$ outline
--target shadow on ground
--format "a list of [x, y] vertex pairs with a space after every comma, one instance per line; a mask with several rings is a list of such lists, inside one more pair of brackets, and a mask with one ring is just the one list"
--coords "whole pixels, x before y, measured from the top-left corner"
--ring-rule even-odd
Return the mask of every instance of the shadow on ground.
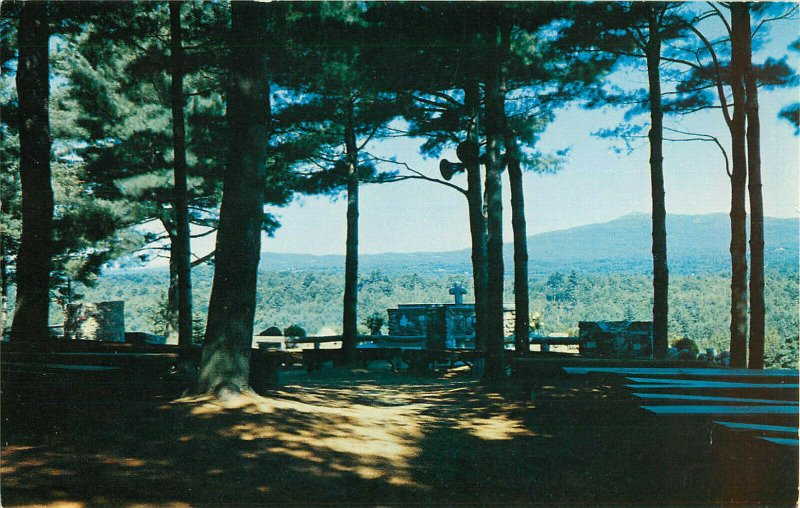
[[322, 505], [425, 505], [594, 504], [707, 503], [713, 499], [702, 454], [676, 457], [658, 419], [636, 410], [630, 398], [610, 387], [571, 383], [568, 377], [542, 389], [533, 402], [525, 392], [503, 396], [485, 391], [465, 373], [424, 377], [380, 371], [326, 369], [319, 374], [290, 373], [286, 386], [267, 397], [249, 396], [224, 405], [203, 397], [169, 401], [155, 397], [104, 398], [77, 393], [68, 402], [37, 401], [34, 389], [26, 399], [3, 397], [2, 505], [73, 503], [77, 506], [155, 506]]

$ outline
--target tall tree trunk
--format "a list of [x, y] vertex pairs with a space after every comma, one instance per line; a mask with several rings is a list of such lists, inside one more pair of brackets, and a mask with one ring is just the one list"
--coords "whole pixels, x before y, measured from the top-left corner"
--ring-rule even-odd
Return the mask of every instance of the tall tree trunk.
[[178, 270], [177, 263], [178, 257], [175, 251], [177, 247], [177, 242], [175, 236], [175, 224], [173, 219], [162, 216], [161, 221], [169, 239], [169, 244], [170, 254], [168, 267], [169, 271], [169, 276], [166, 306], [164, 310], [164, 329], [157, 332], [165, 334], [166, 340], [166, 344], [173, 345], [177, 345], [179, 341], [179, 325]]
[[354, 105], [350, 103], [347, 110], [347, 116], [345, 124], [345, 142], [348, 160], [347, 185], [347, 220], [346, 243], [345, 278], [343, 305], [343, 327], [341, 364], [352, 365], [356, 363], [357, 316], [358, 290], [358, 236], [359, 206], [358, 202], [359, 192], [358, 155], [354, 126]]
[[661, 35], [658, 19], [661, 7], [655, 6], [650, 8], [649, 21], [649, 37], [646, 48], [646, 55], [648, 79], [651, 123], [651, 128], [649, 132], [652, 217], [653, 295], [653, 351], [655, 358], [662, 359], [666, 357], [668, 349], [668, 293], [669, 279], [667, 253], [667, 242], [665, 196], [663, 169], [663, 114], [661, 94], [660, 64], [661, 58]]
[[747, 35], [744, 41], [745, 73], [744, 77], [746, 100], [745, 104], [747, 129], [746, 134], [747, 149], [748, 187], [751, 214], [750, 219], [750, 258], [751, 262], [749, 288], [750, 292], [750, 312], [749, 369], [764, 369], [765, 323], [765, 301], [764, 292], [765, 288], [764, 269], [764, 219], [761, 172], [760, 137], [760, 126], [757, 81], [752, 68], [752, 42], [750, 24], [749, 2], [731, 7], [737, 10], [745, 10], [742, 14], [742, 36]]
[[257, 269], [260, 255], [266, 163], [266, 149], [269, 137], [270, 104], [264, 27], [274, 5], [254, 2], [232, 2], [231, 7], [232, 48], [229, 63], [229, 79], [227, 95], [227, 119], [230, 132], [227, 170], [224, 178], [219, 227], [216, 244], [216, 263], [197, 390], [224, 396], [248, 389], [249, 363], [253, 333]]
[[475, 124], [469, 133], [468, 140], [472, 142], [474, 151], [469, 158], [466, 169], [467, 175], [467, 194], [471, 240], [471, 253], [475, 306], [475, 346], [477, 351], [485, 351], [486, 345], [486, 298], [488, 278], [486, 231], [486, 220], [483, 210], [483, 195], [479, 157], [479, 138], [478, 113], [480, 100], [478, 83], [474, 81], [465, 86], [465, 106], [470, 116], [475, 119]]
[[530, 341], [529, 337], [530, 329], [529, 294], [528, 279], [528, 257], [526, 223], [524, 212], [524, 203], [523, 180], [518, 150], [513, 134], [509, 133], [506, 144], [508, 156], [508, 172], [510, 185], [512, 216], [512, 223], [514, 242], [514, 287], [515, 309], [515, 350], [517, 354], [528, 354], [530, 350]]
[[165, 312], [165, 326], [164, 333], [166, 337], [166, 344], [175, 345], [179, 344], [180, 317], [179, 302], [179, 275], [177, 257], [176, 253], [177, 245], [174, 241], [170, 243], [169, 278], [166, 307]]
[[169, 5], [170, 15], [171, 53], [170, 57], [172, 76], [170, 89], [173, 127], [174, 171], [173, 206], [174, 210], [176, 235], [172, 238], [170, 264], [174, 261], [177, 274], [178, 325], [178, 343], [184, 357], [192, 345], [192, 300], [190, 230], [188, 212], [187, 164], [186, 160], [183, 83], [183, 59], [181, 13], [181, 1], [170, 1]]
[[[502, 119], [510, 186], [514, 259], [515, 339], [515, 352], [519, 355], [530, 354], [530, 317], [529, 302], [527, 234], [523, 185], [523, 176], [521, 168], [520, 151], [515, 135], [508, 126], [503, 102]], [[507, 89], [506, 79], [507, 73], [507, 56], [510, 50], [511, 25], [504, 25], [501, 34], [502, 56], [501, 95], [504, 100]]]
[[0, 340], [4, 338], [6, 329], [7, 315], [8, 289], [9, 284], [8, 275], [8, 266], [6, 254], [6, 248], [7, 240], [5, 235], [0, 234]]
[[19, 51], [17, 74], [16, 78], [19, 104], [20, 144], [20, 171], [22, 194], [22, 228], [20, 248], [17, 259], [17, 290], [15, 311], [12, 324], [11, 339], [18, 341], [33, 341], [49, 339], [49, 283], [52, 249], [53, 194], [51, 183], [50, 157], [51, 143], [49, 128], [49, 71], [47, 2], [25, 1], [22, 7], [18, 31]]
[[747, 344], [747, 270], [746, 247], [747, 241], [745, 204], [747, 176], [746, 143], [746, 134], [745, 130], [746, 114], [744, 78], [746, 61], [746, 40], [750, 39], [749, 24], [749, 14], [744, 4], [731, 3], [732, 18], [731, 31], [731, 84], [733, 99], [733, 112], [731, 126], [732, 150], [731, 203], [731, 243], [730, 247], [732, 268], [731, 285], [731, 321], [730, 325], [731, 339], [730, 349], [731, 357], [731, 366], [742, 368], [746, 366]]
[[487, 231], [488, 286], [487, 297], [487, 346], [486, 365], [483, 379], [490, 387], [504, 383], [505, 373], [503, 296], [504, 282], [503, 249], [502, 185], [501, 176], [502, 169], [501, 144], [503, 134], [504, 100], [502, 92], [501, 31], [496, 11], [486, 14], [490, 16], [487, 34], [490, 55], [486, 65], [486, 142], [487, 146], [486, 179]]

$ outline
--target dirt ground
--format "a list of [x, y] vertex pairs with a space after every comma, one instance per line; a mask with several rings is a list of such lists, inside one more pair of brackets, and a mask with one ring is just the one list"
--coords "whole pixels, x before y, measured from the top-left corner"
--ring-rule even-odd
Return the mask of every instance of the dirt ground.
[[282, 388], [264, 397], [253, 395], [224, 405], [204, 397], [171, 400], [155, 397], [113, 400], [75, 395], [73, 400], [43, 403], [25, 400], [10, 406], [4, 401], [1, 493], [3, 506], [105, 507], [110, 506], [379, 506], [646, 505], [708, 505], [717, 501], [707, 478], [707, 458], [692, 441], [704, 433], [681, 429], [682, 447], [669, 446], [676, 434], [663, 431], [664, 420], [639, 410], [622, 390], [566, 377], [540, 387], [535, 394], [513, 386], [504, 394], [489, 393], [473, 380], [466, 368], [423, 376], [378, 369], [341, 370], [328, 367], [319, 372], [290, 371], [282, 374]]

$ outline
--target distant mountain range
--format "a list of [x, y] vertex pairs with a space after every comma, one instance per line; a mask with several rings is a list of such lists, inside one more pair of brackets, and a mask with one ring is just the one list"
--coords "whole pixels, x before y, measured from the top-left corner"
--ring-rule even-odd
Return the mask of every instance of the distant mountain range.
[[[564, 271], [574, 269], [583, 272], [648, 272], [652, 268], [650, 215], [645, 214], [632, 214], [607, 222], [539, 234], [528, 237], [530, 275], [544, 275], [557, 270]], [[728, 216], [722, 213], [703, 215], [667, 215], [667, 224], [669, 265], [672, 272], [685, 274], [729, 271], [730, 261], [729, 252], [730, 224]], [[425, 273], [434, 272], [462, 273], [471, 271], [470, 253], [469, 249], [455, 251], [436, 252], [364, 254], [359, 257], [360, 271], [364, 273], [376, 269], [389, 273], [397, 271]], [[797, 219], [765, 218], [766, 267], [768, 271], [797, 272], [799, 259], [800, 223]], [[272, 271], [299, 270], [342, 270], [344, 266], [344, 255], [279, 254], [266, 252], [262, 254], [261, 269]], [[513, 246], [507, 243], [504, 247], [506, 271], [513, 270]]]

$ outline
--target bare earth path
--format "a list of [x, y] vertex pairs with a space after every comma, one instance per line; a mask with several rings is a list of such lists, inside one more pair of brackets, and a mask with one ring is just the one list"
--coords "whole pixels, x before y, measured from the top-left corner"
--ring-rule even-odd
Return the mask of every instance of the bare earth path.
[[291, 372], [283, 375], [283, 388], [266, 397], [253, 396], [225, 405], [203, 398], [129, 400], [125, 401], [87, 400], [77, 393], [74, 401], [4, 407], [1, 491], [3, 506], [144, 506], [381, 505], [474, 505], [577, 504], [702, 504], [709, 499], [683, 460], [679, 466], [664, 455], [659, 419], [635, 410], [628, 398], [607, 386], [586, 386], [563, 380], [545, 388], [533, 402], [527, 393], [503, 396], [486, 392], [463, 371], [422, 377], [382, 370], [325, 370], [317, 373]]

